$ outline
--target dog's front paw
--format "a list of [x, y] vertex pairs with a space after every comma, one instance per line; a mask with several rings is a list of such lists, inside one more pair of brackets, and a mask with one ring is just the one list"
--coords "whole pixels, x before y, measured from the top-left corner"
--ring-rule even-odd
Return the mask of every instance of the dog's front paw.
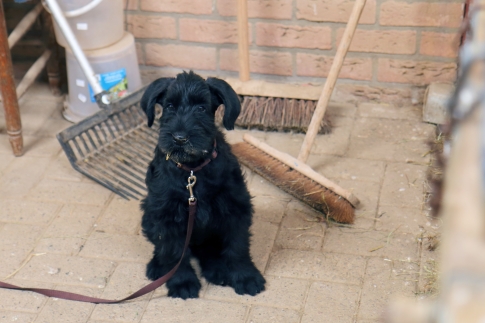
[[155, 258], [151, 258], [153, 259], [147, 264], [146, 271], [146, 277], [151, 280], [154, 281], [163, 276], [166, 272], [163, 271], [165, 270], [163, 267], [159, 265], [158, 261], [155, 260]]
[[236, 293], [241, 295], [248, 294], [254, 296], [265, 290], [265, 279], [261, 274], [256, 268], [252, 268], [248, 270], [239, 270], [231, 274], [232, 278], [231, 285], [234, 289]]
[[169, 288], [168, 295], [169, 297], [186, 299], [191, 298], [198, 298], [200, 289], [201, 289], [201, 283], [197, 280], [189, 280], [187, 281], [169, 284], [167, 284], [168, 290]]

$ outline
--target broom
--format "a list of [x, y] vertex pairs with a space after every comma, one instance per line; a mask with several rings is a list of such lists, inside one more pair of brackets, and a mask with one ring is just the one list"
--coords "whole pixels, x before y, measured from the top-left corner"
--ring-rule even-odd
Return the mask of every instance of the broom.
[[[302, 92], [300, 87], [299, 91], [295, 91], [295, 86], [283, 86], [255, 80], [248, 83], [250, 79], [249, 70], [248, 29], [247, 0], [238, 0], [237, 22], [238, 20], [239, 56], [240, 72], [238, 85], [244, 84], [244, 89], [240, 89], [242, 93], [236, 89], [241, 101], [241, 111], [239, 116], [235, 123], [236, 126], [248, 129], [255, 129], [267, 131], [278, 131], [302, 133], [306, 131], [316, 107], [317, 103], [318, 94], [313, 91]], [[330, 133], [331, 125], [329, 118], [323, 118], [319, 130], [320, 133]], [[223, 110], [219, 109], [216, 116], [217, 121], [222, 120]], [[233, 87], [238, 88], [231, 80], [227, 80]]]
[[[232, 150], [241, 162], [257, 173], [285, 191], [306, 203], [315, 209], [326, 214], [327, 218], [343, 223], [354, 223], [354, 208], [359, 205], [359, 200], [350, 192], [340, 187], [312, 169], [306, 164], [310, 151], [324, 115], [344, 59], [349, 47], [366, 1], [362, 0], [356, 0], [351, 14], [335, 56], [328, 76], [319, 99], [299, 154], [298, 159], [279, 151], [249, 135], [244, 135], [245, 142], [234, 144]], [[249, 62], [242, 52], [244, 48], [240, 51], [241, 71], [248, 73]], [[245, 42], [240, 35], [240, 45], [247, 44], [247, 37]], [[239, 10], [244, 10], [244, 6], [240, 6]]]

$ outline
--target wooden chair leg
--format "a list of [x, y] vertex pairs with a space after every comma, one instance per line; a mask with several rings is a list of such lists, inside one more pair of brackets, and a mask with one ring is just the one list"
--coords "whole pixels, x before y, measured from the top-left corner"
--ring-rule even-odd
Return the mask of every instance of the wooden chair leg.
[[0, 87], [3, 99], [8, 137], [15, 156], [21, 156], [23, 152], [23, 143], [21, 123], [18, 101], [16, 93], [16, 88], [13, 75], [13, 70], [9, 46], [3, 5], [3, 1], [0, 1]]

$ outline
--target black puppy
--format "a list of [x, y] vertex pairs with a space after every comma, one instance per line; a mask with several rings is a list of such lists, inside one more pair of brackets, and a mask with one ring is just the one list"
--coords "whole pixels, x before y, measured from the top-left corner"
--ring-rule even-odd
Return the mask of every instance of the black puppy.
[[253, 263], [250, 256], [249, 230], [252, 220], [253, 209], [240, 166], [224, 137], [215, 124], [215, 112], [222, 103], [225, 108], [223, 123], [226, 129], [231, 130], [241, 110], [237, 94], [225, 81], [215, 78], [204, 79], [192, 72], [184, 72], [173, 78], [160, 78], [149, 85], [141, 100], [141, 106], [148, 118], [148, 126], [152, 126], [155, 116], [155, 104], [159, 103], [163, 108], [160, 124], [160, 134], [153, 161], [149, 165], [146, 178], [148, 193], [141, 206], [144, 213], [142, 220], [143, 233], [155, 246], [152, 260], [148, 263], [146, 276], [153, 281], [170, 271], [181, 257], [187, 229], [189, 192], [186, 188], [191, 169], [201, 168], [194, 173], [197, 179], [193, 189], [198, 204], [195, 223], [189, 249], [176, 273], [167, 283], [168, 296], [184, 298], [197, 298], [201, 285], [189, 261], [192, 255], [199, 260], [202, 274], [209, 283], [233, 287], [236, 293], [255, 295], [264, 290], [265, 280]]

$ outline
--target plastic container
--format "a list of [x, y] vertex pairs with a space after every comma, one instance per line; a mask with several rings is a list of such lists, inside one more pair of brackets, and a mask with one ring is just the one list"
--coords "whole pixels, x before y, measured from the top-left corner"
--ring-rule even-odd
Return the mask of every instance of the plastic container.
[[[102, 0], [95, 6], [86, 12], [73, 17], [65, 16], [80, 46], [84, 50], [89, 50], [103, 48], [111, 45], [119, 41], [124, 36], [124, 7], [123, 0]], [[83, 8], [88, 5], [100, 1], [98, 0], [58, 0], [58, 4], [65, 13], [72, 12]], [[57, 42], [63, 47], [68, 48], [69, 46], [58, 25], [54, 19], [54, 29]]]
[[[139, 69], [134, 38], [130, 33], [125, 32], [124, 37], [118, 42], [108, 47], [96, 50], [85, 51], [86, 56], [93, 69], [97, 75], [104, 90], [109, 90], [111, 93], [111, 100], [122, 97], [142, 87]], [[63, 116], [68, 120], [72, 122], [77, 122], [99, 111], [99, 108], [94, 99], [93, 93], [82, 70], [73, 53], [66, 47], [66, 60], [68, 80], [68, 87], [69, 93], [64, 104]]]

